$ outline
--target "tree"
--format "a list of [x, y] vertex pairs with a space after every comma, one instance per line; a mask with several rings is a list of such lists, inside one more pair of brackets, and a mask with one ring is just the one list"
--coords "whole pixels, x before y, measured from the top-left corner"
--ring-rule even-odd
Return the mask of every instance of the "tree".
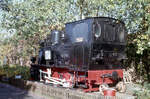
[[[9, 42], [8, 45], [11, 44], [14, 48], [18, 48], [20, 50], [12, 50], [14, 54], [13, 55], [18, 58], [18, 59], [22, 57], [26, 60], [30, 58], [28, 57], [38, 52], [38, 45], [39, 41], [45, 38], [47, 34], [49, 34], [53, 28], [57, 27], [58, 28], [63, 28], [65, 23], [68, 22], [76, 20], [77, 18], [75, 17], [80, 17], [77, 19], [82, 19], [84, 17], [93, 17], [100, 16], [111, 17], [124, 21], [125, 24], [127, 28], [127, 32], [131, 34], [131, 33], [135, 33], [135, 36], [130, 38], [128, 44], [128, 45], [132, 44], [135, 48], [133, 50], [138, 53], [134, 53], [137, 55], [133, 57], [130, 53], [128, 56], [133, 58], [144, 59], [143, 56], [150, 49], [149, 46], [149, 35], [144, 33], [150, 33], [150, 9], [149, 7], [150, 1], [148, 0], [96, 0], [44, 0], [25, 0], [24, 2], [14, 3], [16, 4], [10, 3], [8, 4], [9, 10], [5, 15], [4, 13], [3, 27], [7, 29], [8, 30], [15, 31], [11, 37]], [[132, 47], [128, 47], [127, 50], [130, 51]], [[143, 70], [145, 72], [147, 67], [145, 66]], [[145, 56], [148, 57], [150, 56]]]
[[69, 10], [71, 5], [70, 4], [68, 0], [61, 0], [57, 1], [53, 0], [49, 1], [50, 0], [37, 0], [39, 1], [31, 0], [26, 0], [26, 1], [13, 4], [9, 4], [10, 11], [5, 14], [4, 13], [3, 27], [7, 29], [8, 30], [15, 30], [15, 32], [11, 38], [9, 43], [11, 43], [13, 47], [14, 46], [19, 49], [18, 51], [14, 50], [16, 52], [17, 52], [15, 56], [17, 56], [18, 59], [22, 57], [27, 58], [38, 51], [38, 45], [40, 40], [44, 39], [46, 35], [50, 33], [50, 29], [56, 26], [56, 25], [59, 26], [63, 27], [65, 22], [66, 23], [69, 19], [69, 21], [74, 20], [73, 16]]
[[0, 9], [1, 9], [5, 11], [9, 11], [8, 3], [11, 1], [7, 0], [0, 0]]

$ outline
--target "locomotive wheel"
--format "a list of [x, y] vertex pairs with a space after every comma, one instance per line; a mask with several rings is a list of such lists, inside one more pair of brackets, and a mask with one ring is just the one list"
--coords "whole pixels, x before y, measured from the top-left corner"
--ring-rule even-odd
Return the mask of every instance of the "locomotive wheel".
[[116, 86], [116, 90], [122, 93], [124, 93], [126, 90], [126, 86], [124, 82], [122, 81], [118, 82], [118, 84]]
[[72, 88], [75, 86], [74, 79], [74, 75], [70, 73], [64, 73], [64, 76], [63, 76], [65, 80], [66, 80], [69, 85], [69, 86], [67, 87]]
[[99, 86], [99, 90], [100, 94], [104, 95], [103, 90], [109, 88], [108, 84], [104, 83]]

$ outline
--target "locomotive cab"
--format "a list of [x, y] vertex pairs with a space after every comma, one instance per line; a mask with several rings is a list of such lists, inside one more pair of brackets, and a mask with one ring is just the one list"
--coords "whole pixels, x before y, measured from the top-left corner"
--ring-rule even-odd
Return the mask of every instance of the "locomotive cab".
[[126, 39], [126, 35], [124, 23], [118, 20], [112, 19], [113, 18], [110, 18], [106, 19], [98, 19], [93, 22], [93, 39], [92, 50], [93, 48], [92, 57], [92, 68], [90, 69], [117, 69], [122, 68], [122, 64], [121, 63], [122, 60], [126, 59], [125, 51]]
[[[82, 70], [82, 65], [84, 69], [85, 67], [83, 66], [87, 66], [87, 68], [92, 69], [109, 69], [107, 68], [113, 69], [121, 68], [121, 61], [126, 58], [125, 51], [126, 39], [126, 35], [124, 23], [118, 20], [112, 18], [108, 18], [103, 17], [99, 18], [88, 18], [84, 20], [74, 22], [66, 24], [66, 35], [68, 36], [69, 42], [71, 42], [74, 46], [74, 50], [75, 51], [71, 52], [76, 54], [72, 55], [72, 60], [77, 60], [76, 61], [76, 63], [74, 61], [70, 62], [76, 64], [81, 68], [79, 69]], [[79, 53], [80, 51], [80, 55]], [[81, 58], [82, 56], [82, 60]]]

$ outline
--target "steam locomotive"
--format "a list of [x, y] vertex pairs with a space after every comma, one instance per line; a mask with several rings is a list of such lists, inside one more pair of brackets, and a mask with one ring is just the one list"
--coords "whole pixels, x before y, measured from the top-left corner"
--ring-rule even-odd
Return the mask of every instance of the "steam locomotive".
[[65, 24], [65, 30], [63, 31], [56, 30], [52, 30], [50, 35], [42, 42], [40, 43], [40, 47], [38, 59], [34, 57], [30, 60], [32, 61], [31, 68], [31, 76], [33, 80], [38, 80], [62, 86], [71, 88], [77, 86], [84, 88], [84, 92], [93, 91], [97, 91], [100, 85], [104, 84], [113, 84], [122, 79], [123, 77], [123, 69], [122, 62], [126, 57], [125, 50], [127, 33], [126, 32], [124, 23], [116, 19], [107, 17], [93, 17], [89, 18], [77, 21], [68, 23]]

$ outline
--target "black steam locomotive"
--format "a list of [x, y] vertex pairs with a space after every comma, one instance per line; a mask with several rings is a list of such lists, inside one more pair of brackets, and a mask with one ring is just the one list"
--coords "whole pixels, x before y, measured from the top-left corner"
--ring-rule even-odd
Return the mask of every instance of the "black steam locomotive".
[[33, 80], [39, 80], [67, 87], [82, 86], [87, 91], [94, 91], [98, 90], [98, 86], [104, 83], [111, 84], [109, 83], [114, 83], [119, 79], [123, 78], [122, 62], [126, 57], [125, 53], [126, 39], [127, 34], [125, 31], [125, 27], [124, 23], [118, 20], [112, 18], [104, 17], [95, 17], [91, 18], [87, 18], [83, 20], [75, 21], [76, 22], [67, 23], [65, 27], [65, 31], [52, 30], [51, 34], [40, 44], [41, 47], [39, 53], [38, 59], [32, 58], [31, 71], [31, 76]]

